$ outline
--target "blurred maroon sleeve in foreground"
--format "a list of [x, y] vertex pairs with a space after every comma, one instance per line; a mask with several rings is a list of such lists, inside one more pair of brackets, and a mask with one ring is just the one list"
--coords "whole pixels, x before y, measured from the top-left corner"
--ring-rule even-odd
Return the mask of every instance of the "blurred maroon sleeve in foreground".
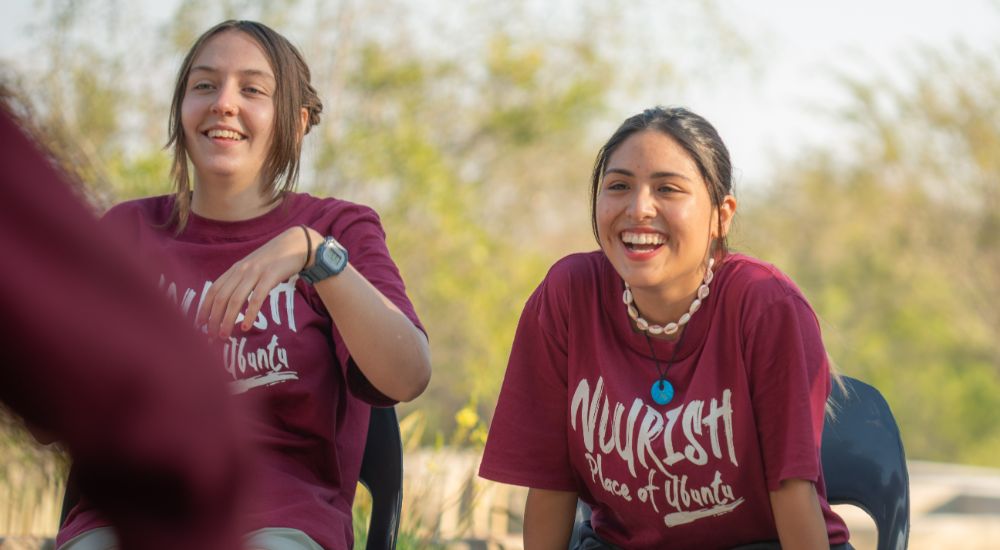
[[0, 400], [31, 423], [63, 440], [72, 455], [81, 489], [118, 528], [123, 549], [237, 549], [236, 505], [246, 470], [236, 415], [220, 374], [205, 343], [153, 285], [153, 272], [141, 265], [143, 250], [126, 250], [104, 230], [54, 169], [0, 106], [0, 338]]

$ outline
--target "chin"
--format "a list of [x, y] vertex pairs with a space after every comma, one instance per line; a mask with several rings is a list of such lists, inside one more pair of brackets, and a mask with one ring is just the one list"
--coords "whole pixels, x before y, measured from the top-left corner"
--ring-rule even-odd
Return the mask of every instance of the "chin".
[[659, 287], [663, 285], [663, 282], [661, 278], [646, 277], [640, 276], [632, 276], [624, 280], [634, 289], [650, 289]]
[[216, 178], [225, 178], [232, 177], [238, 174], [240, 171], [238, 166], [233, 166], [232, 163], [209, 163], [198, 169], [198, 172]]
[[616, 270], [621, 278], [633, 288], [648, 288], [657, 286], [663, 283], [662, 278], [658, 273], [654, 273], [649, 270], [640, 268], [641, 269], [629, 268], [621, 269], [616, 266]]

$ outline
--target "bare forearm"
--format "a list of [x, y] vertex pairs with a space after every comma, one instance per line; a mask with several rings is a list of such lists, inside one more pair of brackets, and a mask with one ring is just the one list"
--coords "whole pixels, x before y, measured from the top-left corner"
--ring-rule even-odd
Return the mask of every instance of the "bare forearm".
[[[349, 263], [341, 273], [316, 282], [315, 288], [344, 340], [357, 365], [372, 384], [390, 398], [402, 401], [412, 400], [424, 390], [430, 378], [429, 346], [426, 338], [402, 312]], [[244, 258], [237, 262], [214, 282], [206, 294], [196, 318], [196, 325], [205, 324], [205, 332], [220, 339], [228, 338], [238, 314], [246, 304], [241, 330], [248, 330], [271, 290], [277, 285], [302, 269], [303, 258], [309, 258], [307, 268], [315, 264], [315, 255], [308, 250], [312, 243], [322, 242], [323, 238], [316, 230], [307, 229], [310, 239], [305, 239], [301, 227], [295, 226], [284, 231]]]
[[576, 493], [570, 492], [545, 490], [531, 488], [529, 492], [525, 508], [523, 533], [525, 550], [565, 550], [568, 546], [574, 523], [577, 499]]
[[431, 370], [429, 348], [426, 336], [388, 299], [349, 264], [342, 273], [319, 282], [314, 287], [330, 314], [354, 360], [363, 373], [374, 386], [389, 397], [402, 401], [412, 400], [423, 392], [429, 382]]
[[770, 493], [771, 505], [781, 545], [785, 550], [816, 550], [829, 548], [829, 541], [825, 523], [814, 484], [810, 481], [798, 479], [790, 479], [782, 482], [779, 490]]

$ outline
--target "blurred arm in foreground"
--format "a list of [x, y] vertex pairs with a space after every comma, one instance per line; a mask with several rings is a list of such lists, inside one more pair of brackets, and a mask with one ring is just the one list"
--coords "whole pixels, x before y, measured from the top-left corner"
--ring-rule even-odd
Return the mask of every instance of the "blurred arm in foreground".
[[5, 358], [0, 364], [0, 400], [39, 429], [63, 441], [72, 456], [80, 488], [116, 526], [123, 550], [140, 548], [237, 549], [236, 505], [245, 468], [236, 416], [206, 344], [149, 281], [154, 280], [141, 264], [142, 251], [125, 249], [101, 227], [54, 168], [0, 105], [0, 288], [0, 346]]

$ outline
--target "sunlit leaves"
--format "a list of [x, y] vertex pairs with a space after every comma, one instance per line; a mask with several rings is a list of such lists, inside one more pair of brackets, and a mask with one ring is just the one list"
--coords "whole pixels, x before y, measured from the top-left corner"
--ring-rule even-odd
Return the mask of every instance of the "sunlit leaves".
[[851, 153], [840, 156], [816, 150], [786, 164], [781, 182], [743, 202], [742, 241], [750, 251], [774, 261], [799, 283], [820, 316], [828, 349], [842, 371], [872, 382], [886, 395], [902, 428], [908, 457], [1000, 465], [1000, 430], [991, 411], [1000, 410], [1000, 318], [995, 304], [1000, 292], [1000, 240], [997, 210], [1000, 178], [1000, 63], [995, 55], [972, 52], [961, 46], [946, 52], [927, 52], [913, 65], [902, 83], [850, 81], [846, 84], [855, 101], [843, 115], [851, 134]]

